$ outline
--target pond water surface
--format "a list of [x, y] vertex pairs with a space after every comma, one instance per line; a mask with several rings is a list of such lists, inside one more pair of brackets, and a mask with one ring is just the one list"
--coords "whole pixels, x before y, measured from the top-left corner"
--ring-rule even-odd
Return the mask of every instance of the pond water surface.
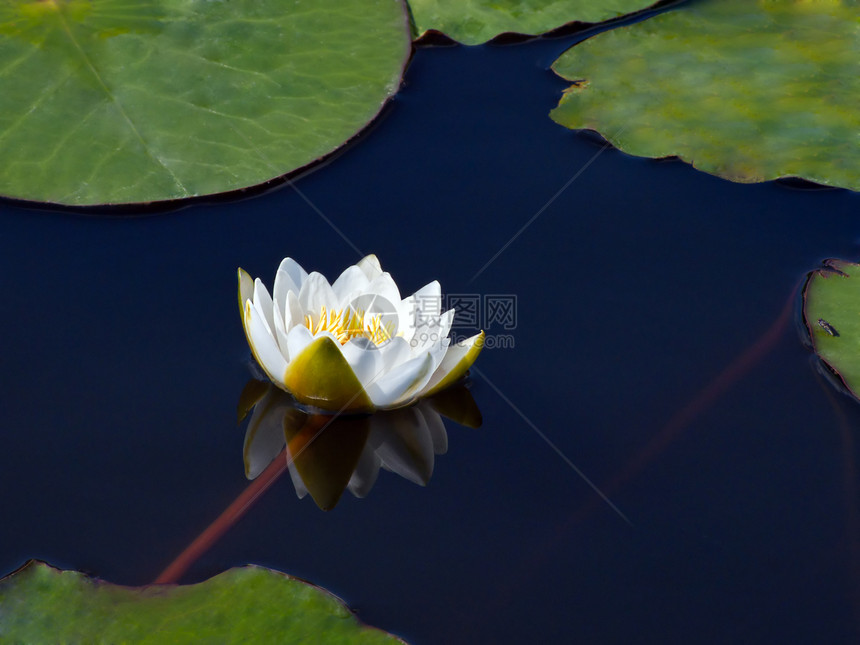
[[[516, 297], [515, 320], [484, 325], [492, 345], [478, 358], [470, 389], [484, 416], [480, 430], [447, 423], [448, 453], [438, 456], [426, 488], [384, 471], [364, 500], [346, 493], [334, 509], [324, 513], [284, 476], [181, 577], [188, 584], [250, 561], [304, 577], [338, 594], [366, 621], [415, 643], [626, 642], [856, 642], [860, 620], [860, 530], [857, 469], [860, 407], [822, 381], [797, 328], [798, 285], [825, 257], [860, 258], [860, 197], [845, 190], [800, 190], [782, 184], [738, 185], [702, 174], [679, 162], [634, 159], [553, 123], [547, 116], [564, 86], [547, 68], [573, 38], [515, 45], [418, 49], [403, 88], [376, 125], [346, 152], [289, 185], [243, 201], [196, 205], [165, 214], [135, 217], [58, 213], [0, 203], [0, 265], [4, 278], [0, 499], [0, 575], [35, 557], [123, 584], [148, 584], [247, 487], [236, 407], [251, 361], [236, 309], [235, 272], [238, 265], [269, 283], [286, 254], [332, 278], [364, 253], [375, 252], [406, 294], [437, 278], [449, 294]], [[788, 302], [789, 322], [766, 337]], [[765, 337], [747, 362], [733, 362]], [[580, 475], [606, 494], [615, 510]]]

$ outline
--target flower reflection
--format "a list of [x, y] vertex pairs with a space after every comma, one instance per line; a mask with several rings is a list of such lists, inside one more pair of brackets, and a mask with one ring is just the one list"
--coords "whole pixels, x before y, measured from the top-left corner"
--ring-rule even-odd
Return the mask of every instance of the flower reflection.
[[253, 481], [275, 459], [285, 452], [290, 475], [299, 498], [310, 495], [322, 510], [334, 508], [346, 488], [359, 499], [365, 497], [373, 487], [382, 468], [424, 487], [431, 479], [436, 455], [447, 453], [448, 442], [443, 415], [465, 426], [476, 428], [481, 425], [481, 414], [469, 391], [462, 386], [444, 391], [413, 406], [364, 416], [347, 415], [335, 416], [316, 414], [301, 409], [289, 394], [269, 383], [252, 380], [244, 388], [239, 405], [240, 419], [253, 409], [245, 436], [244, 457], [246, 476]]

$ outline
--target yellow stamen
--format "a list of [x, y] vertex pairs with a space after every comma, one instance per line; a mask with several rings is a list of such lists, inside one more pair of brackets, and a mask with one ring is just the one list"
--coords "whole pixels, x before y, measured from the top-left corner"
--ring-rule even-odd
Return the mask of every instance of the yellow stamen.
[[394, 335], [394, 322], [383, 323], [382, 314], [378, 314], [365, 321], [364, 312], [354, 309], [336, 310], [328, 311], [324, 305], [316, 321], [310, 313], [305, 318], [304, 325], [315, 335], [322, 331], [329, 331], [342, 345], [353, 338], [364, 337], [379, 345], [392, 339]]

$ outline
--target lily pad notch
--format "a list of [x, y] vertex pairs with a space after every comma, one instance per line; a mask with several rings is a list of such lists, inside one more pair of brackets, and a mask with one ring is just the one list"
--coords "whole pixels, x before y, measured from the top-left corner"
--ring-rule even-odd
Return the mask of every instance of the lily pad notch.
[[541, 36], [565, 36], [594, 27], [632, 18], [649, 11], [680, 2], [682, 0], [659, 0], [651, 5], [645, 0], [411, 0], [410, 7], [413, 18], [413, 31], [417, 44], [437, 45], [455, 42], [470, 46], [486, 43], [506, 44], [521, 42]]

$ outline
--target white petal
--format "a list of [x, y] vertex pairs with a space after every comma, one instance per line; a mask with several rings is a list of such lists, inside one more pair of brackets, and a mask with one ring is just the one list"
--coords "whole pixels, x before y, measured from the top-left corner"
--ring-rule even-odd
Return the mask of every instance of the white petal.
[[317, 272], [312, 272], [304, 283], [299, 293], [298, 299], [300, 305], [304, 311], [318, 318], [322, 307], [325, 306], [327, 310], [332, 311], [336, 309], [338, 302], [330, 285], [324, 276]]
[[399, 330], [407, 340], [412, 341], [417, 335], [419, 328], [438, 319], [441, 309], [442, 298], [441, 293], [441, 288], [438, 281], [433, 281], [416, 292], [411, 296], [403, 300], [400, 309], [403, 322], [403, 327]]
[[285, 307], [284, 318], [285, 329], [288, 331], [294, 326], [298, 324], [304, 324], [305, 318], [305, 313], [299, 304], [297, 292], [291, 292], [293, 291], [287, 293], [287, 298]]
[[332, 289], [338, 302], [337, 308], [342, 309], [348, 305], [350, 300], [366, 289], [370, 282], [365, 274], [360, 267], [354, 265], [347, 268], [337, 279], [332, 285]]
[[317, 339], [323, 336], [330, 338], [334, 342], [336, 346], [340, 347], [340, 343], [336, 336], [331, 332], [327, 330], [323, 330], [315, 334], [313, 338]]
[[380, 408], [393, 407], [406, 404], [422, 389], [433, 374], [434, 367], [432, 358], [429, 353], [411, 359], [401, 364], [369, 385], [366, 389], [374, 405]]
[[[414, 339], [410, 343], [410, 347], [413, 356], [425, 353], [429, 353], [433, 361], [433, 369], [435, 370], [442, 362], [447, 352], [447, 349], [451, 342], [447, 335], [447, 331], [450, 326], [450, 320], [447, 326], [443, 322], [433, 327], [429, 327], [424, 331], [419, 330]], [[426, 338], [430, 340], [423, 341]]]
[[420, 317], [438, 316], [441, 311], [441, 305], [442, 301], [441, 292], [441, 287], [438, 281], [434, 281], [429, 283], [417, 291], [406, 300], [414, 302], [415, 311]]
[[[274, 290], [275, 295], [284, 295], [287, 290], [293, 290], [298, 294], [308, 276], [307, 272], [296, 262], [290, 258], [285, 258], [281, 263], [276, 274]], [[280, 281], [284, 283], [279, 285], [279, 274], [285, 274], [280, 277]], [[279, 298], [282, 303], [285, 299]]]
[[373, 254], [369, 254], [359, 261], [357, 265], [365, 274], [370, 282], [382, 273], [382, 270], [378, 258]]
[[393, 335], [397, 335], [401, 326], [401, 319], [398, 309], [400, 303], [391, 301], [389, 297], [379, 294], [367, 292], [360, 294], [349, 301], [349, 312], [355, 314], [363, 314], [362, 324], [367, 328], [376, 320], [382, 324], [383, 328], [392, 330]]
[[249, 343], [257, 361], [273, 382], [283, 388], [284, 384], [283, 380], [287, 362], [270, 331], [266, 328], [266, 324], [255, 306], [248, 302], [246, 305], [244, 321]]
[[372, 293], [383, 297], [395, 305], [398, 305], [402, 299], [396, 284], [390, 274], [385, 272], [373, 279], [369, 284], [367, 288], [367, 293]]
[[369, 384], [381, 376], [384, 371], [384, 362], [382, 353], [370, 340], [363, 338], [354, 338], [341, 346], [342, 353], [364, 388], [366, 389]]
[[287, 337], [288, 355], [294, 359], [313, 341], [313, 336], [308, 328], [302, 325], [296, 325], [287, 332]]
[[414, 337], [410, 339], [410, 346], [413, 352], [429, 351], [440, 346], [447, 347], [446, 341], [452, 325], [455, 311], [451, 309], [442, 314], [426, 320], [415, 331]]
[[290, 357], [287, 341], [286, 327], [281, 313], [281, 309], [278, 301], [275, 299], [273, 311], [275, 336], [281, 352], [286, 360], [289, 361]]
[[444, 338], [442, 341], [432, 347], [428, 350], [433, 360], [433, 369], [435, 371], [444, 359], [444, 357], [447, 353], [448, 346], [450, 345], [450, 339]]
[[273, 301], [266, 287], [259, 278], [255, 280], [253, 300], [255, 306], [262, 315], [267, 324], [270, 331], [274, 331], [273, 306]]
[[293, 281], [287, 272], [282, 270], [278, 270], [275, 277], [273, 292], [273, 300], [283, 303], [286, 302], [287, 294], [292, 291], [297, 294], [300, 289]]
[[452, 326], [455, 315], [455, 311], [453, 308], [441, 314], [439, 318], [439, 334], [442, 339], [447, 338]]
[[[465, 359], [479, 341], [483, 344], [483, 332], [458, 343], [453, 343], [448, 346], [445, 354], [434, 373], [421, 392], [422, 396], [432, 391], [442, 380], [446, 378], [451, 371], [458, 367], [461, 361]], [[480, 345], [478, 349], [480, 352]]]
[[383, 367], [385, 372], [389, 372], [393, 369], [407, 360], [413, 355], [408, 342], [403, 337], [396, 337], [378, 347], [383, 360]]
[[408, 341], [411, 341], [414, 335], [417, 324], [419, 313], [414, 302], [408, 298], [403, 300], [395, 306], [398, 317], [398, 327], [395, 333]]

